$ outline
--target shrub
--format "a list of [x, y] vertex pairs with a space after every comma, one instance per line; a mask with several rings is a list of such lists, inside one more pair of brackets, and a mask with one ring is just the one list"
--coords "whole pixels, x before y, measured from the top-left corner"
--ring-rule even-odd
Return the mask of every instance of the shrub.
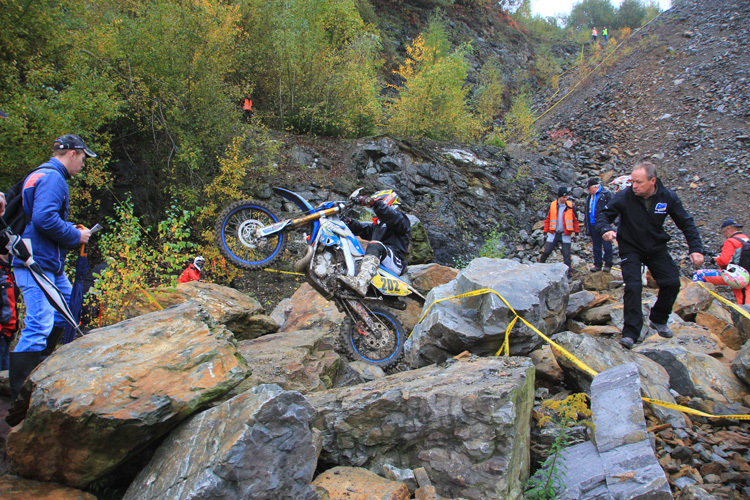
[[537, 132], [534, 124], [535, 118], [531, 108], [531, 99], [527, 94], [523, 93], [516, 96], [513, 101], [510, 109], [504, 116], [504, 125], [500, 133], [502, 140], [506, 143], [512, 143], [531, 144], [535, 142], [537, 136]]

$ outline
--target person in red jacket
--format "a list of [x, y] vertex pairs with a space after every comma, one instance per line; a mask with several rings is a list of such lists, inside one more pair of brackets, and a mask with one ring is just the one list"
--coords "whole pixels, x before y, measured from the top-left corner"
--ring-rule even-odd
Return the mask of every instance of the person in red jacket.
[[0, 371], [9, 369], [9, 364], [11, 348], [11, 344], [15, 335], [18, 330], [18, 315], [16, 298], [18, 294], [13, 275], [10, 271], [10, 264], [6, 253], [0, 256], [0, 304], [2, 304], [0, 318]]
[[569, 267], [568, 277], [572, 276], [571, 256], [570, 252], [573, 233], [579, 235], [579, 222], [575, 214], [575, 209], [572, 201], [568, 200], [568, 192], [567, 187], [560, 187], [558, 190], [558, 197], [556, 201], [551, 202], [544, 227], [544, 232], [548, 234], [543, 252], [538, 262], [544, 263], [558, 244], [561, 244], [562, 253], [564, 262]]
[[183, 272], [177, 281], [181, 283], [186, 283], [192, 281], [201, 281], [201, 273], [205, 260], [202, 256], [197, 256], [194, 260]]
[[720, 255], [714, 260], [721, 270], [711, 269], [700, 269], [694, 273], [693, 281], [701, 281], [719, 285], [727, 285], [731, 287], [738, 304], [742, 305], [750, 303], [750, 275], [747, 270], [738, 265], [743, 241], [750, 241], [750, 238], [739, 230], [743, 227], [734, 219], [725, 219], [721, 226], [721, 232], [725, 239]]

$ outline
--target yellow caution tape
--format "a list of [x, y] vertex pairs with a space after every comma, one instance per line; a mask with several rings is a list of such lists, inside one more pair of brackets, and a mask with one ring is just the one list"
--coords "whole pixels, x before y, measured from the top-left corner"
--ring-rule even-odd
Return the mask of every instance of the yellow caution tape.
[[[502, 351], [506, 356], [509, 355], [509, 340], [510, 332], [515, 325], [518, 319], [528, 327], [580, 369], [593, 377], [597, 375], [598, 373], [545, 335], [518, 314], [510, 305], [505, 298], [501, 296], [498, 292], [492, 289], [485, 288], [454, 296], [438, 299], [434, 301], [429, 305], [416, 324], [420, 324], [432, 307], [434, 305], [443, 301], [476, 296], [491, 293], [497, 296], [508, 308], [514, 316], [506, 330], [505, 338], [503, 343], [495, 355], [499, 356]], [[713, 415], [680, 405], [642, 397], [642, 401], [652, 404], [707, 418], [720, 418], [729, 419], [750, 420], [750, 415]], [[726, 300], [709, 290], [706, 290], [721, 299]], [[741, 310], [744, 315], [749, 318], [747, 311]]]
[[742, 308], [738, 305], [730, 301], [716, 293], [708, 289], [702, 282], [698, 282], [699, 285], [710, 294], [716, 298], [723, 303], [733, 308], [739, 313], [748, 319], [750, 319], [750, 313], [746, 310]]
[[287, 271], [277, 270], [266, 268], [262, 270], [264, 271], [273, 272], [284, 274], [296, 275], [301, 276], [305, 276], [305, 274], [297, 272], [291, 272]]

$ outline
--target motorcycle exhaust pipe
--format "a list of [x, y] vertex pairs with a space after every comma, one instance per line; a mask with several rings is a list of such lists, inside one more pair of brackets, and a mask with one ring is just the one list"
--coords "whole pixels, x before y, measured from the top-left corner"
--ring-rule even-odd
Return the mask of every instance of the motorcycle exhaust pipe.
[[313, 245], [308, 245], [305, 255], [299, 260], [295, 263], [293, 267], [295, 271], [301, 273], [305, 271], [309, 265], [312, 258], [313, 252]]

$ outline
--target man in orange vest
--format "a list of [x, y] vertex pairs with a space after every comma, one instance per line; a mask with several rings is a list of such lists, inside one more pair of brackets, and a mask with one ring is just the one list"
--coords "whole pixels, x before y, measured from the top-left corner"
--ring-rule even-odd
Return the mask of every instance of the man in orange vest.
[[551, 202], [544, 227], [544, 232], [548, 234], [543, 253], [540, 257], [539, 262], [544, 263], [558, 244], [561, 244], [563, 258], [564, 262], [568, 267], [568, 277], [572, 277], [571, 257], [570, 253], [572, 237], [572, 233], [579, 234], [579, 222], [576, 217], [573, 202], [568, 199], [568, 188], [563, 186], [558, 189], [558, 197], [556, 201]]
[[243, 100], [242, 107], [244, 113], [244, 117], [247, 122], [253, 117], [253, 112], [251, 94], [248, 92]]

